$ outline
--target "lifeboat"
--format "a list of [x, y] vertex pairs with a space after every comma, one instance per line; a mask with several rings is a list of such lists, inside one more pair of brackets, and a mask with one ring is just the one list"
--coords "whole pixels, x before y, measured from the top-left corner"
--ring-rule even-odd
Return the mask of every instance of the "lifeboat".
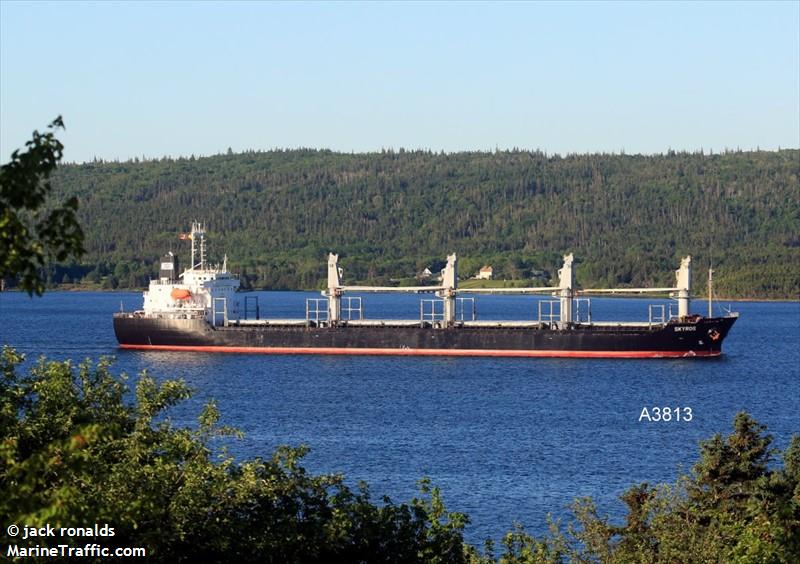
[[185, 300], [191, 298], [191, 292], [186, 289], [177, 288], [173, 288], [171, 292], [171, 298], [174, 300]]

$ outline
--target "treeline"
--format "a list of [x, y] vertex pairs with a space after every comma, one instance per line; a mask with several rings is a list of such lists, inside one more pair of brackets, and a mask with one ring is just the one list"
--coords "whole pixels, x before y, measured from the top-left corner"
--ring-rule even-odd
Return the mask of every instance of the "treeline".
[[325, 254], [338, 251], [348, 282], [385, 283], [414, 276], [428, 266], [435, 274], [449, 251], [459, 253], [461, 278], [472, 276], [483, 264], [492, 264], [497, 278], [518, 279], [555, 277], [563, 252], [576, 253], [578, 283], [585, 286], [670, 285], [681, 256], [693, 254], [699, 274], [713, 260], [719, 294], [731, 297], [796, 298], [800, 292], [800, 150], [713, 153], [670, 153], [652, 156], [608, 154], [553, 156], [540, 152], [507, 151], [442, 154], [418, 151], [347, 154], [313, 150], [254, 152], [199, 158], [62, 165], [53, 177], [56, 197], [78, 195], [87, 252], [83, 264], [55, 266], [50, 281], [61, 284], [66, 273], [71, 281], [118, 287], [144, 286], [164, 251], [178, 251], [186, 263], [189, 242], [177, 240], [195, 218], [208, 224], [212, 257], [220, 261], [224, 252], [246, 287], [288, 289], [319, 287], [324, 281]]
[[[24, 541], [8, 525], [0, 530], [3, 554], [13, 562], [39, 554], [22, 552], [34, 546], [91, 545], [145, 548], [148, 562], [281, 563], [348, 562], [501, 564], [595, 562], [628, 564], [632, 562], [795, 563], [800, 552], [800, 437], [794, 436], [783, 454], [774, 449], [764, 427], [743, 412], [736, 416], [731, 435], [701, 442], [699, 462], [673, 486], [636, 484], [620, 497], [628, 509], [623, 523], [615, 523], [599, 513], [590, 498], [576, 500], [570, 522], [553, 523], [549, 533], [537, 538], [518, 526], [505, 535], [500, 546], [473, 547], [463, 540], [468, 515], [447, 511], [438, 490], [422, 480], [420, 496], [408, 503], [374, 502], [365, 483], [351, 490], [340, 475], [311, 475], [301, 466], [305, 448], [280, 448], [269, 457], [238, 461], [220, 451], [222, 437], [238, 434], [221, 424], [214, 403], [204, 406], [195, 429], [174, 426], [167, 415], [170, 407], [189, 396], [187, 385], [176, 380], [159, 383], [143, 372], [132, 391], [122, 378], [111, 375], [106, 360], [97, 365], [39, 361], [26, 375], [18, 369], [24, 358], [7, 347], [0, 354], [0, 516], [4, 522], [29, 527], [81, 527], [94, 523], [114, 527], [114, 537], [68, 539], [41, 537]], [[90, 552], [88, 562], [106, 561]]]

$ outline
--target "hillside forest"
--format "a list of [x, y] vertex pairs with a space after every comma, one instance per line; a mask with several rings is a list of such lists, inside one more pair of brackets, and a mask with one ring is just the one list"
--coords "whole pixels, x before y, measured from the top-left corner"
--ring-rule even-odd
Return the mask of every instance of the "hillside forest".
[[153, 159], [61, 165], [51, 177], [55, 200], [77, 196], [87, 252], [81, 261], [50, 266], [49, 283], [110, 288], [141, 288], [156, 271], [157, 259], [167, 251], [177, 252], [185, 266], [190, 246], [179, 238], [195, 219], [208, 224], [211, 259], [221, 262], [224, 254], [246, 288], [307, 289], [324, 286], [326, 253], [339, 252], [347, 283], [409, 284], [426, 268], [438, 273], [448, 253], [458, 252], [461, 279], [472, 277], [482, 265], [492, 265], [495, 278], [545, 286], [557, 275], [563, 253], [575, 253], [578, 284], [584, 287], [671, 285], [680, 257], [690, 254], [695, 258], [697, 295], [705, 293], [704, 270], [713, 262], [717, 295], [734, 298], [798, 298], [800, 286], [800, 150], [705, 153], [670, 152], [659, 155], [593, 154], [563, 156], [521, 151], [443, 153], [404, 150], [362, 154], [300, 149], [222, 154], [205, 158]]

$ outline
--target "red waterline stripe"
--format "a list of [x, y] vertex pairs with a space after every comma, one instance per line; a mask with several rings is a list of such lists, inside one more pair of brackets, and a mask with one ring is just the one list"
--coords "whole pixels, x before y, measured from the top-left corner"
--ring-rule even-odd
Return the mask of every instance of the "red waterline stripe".
[[496, 357], [539, 357], [562, 358], [668, 358], [691, 357], [713, 357], [721, 355], [721, 351], [616, 351], [534, 350], [466, 349], [430, 349], [368, 348], [325, 348], [255, 347], [223, 346], [185, 346], [130, 344], [121, 344], [119, 348], [137, 350], [149, 350], [199, 352], [280, 354], [356, 355], [411, 356], [473, 356]]

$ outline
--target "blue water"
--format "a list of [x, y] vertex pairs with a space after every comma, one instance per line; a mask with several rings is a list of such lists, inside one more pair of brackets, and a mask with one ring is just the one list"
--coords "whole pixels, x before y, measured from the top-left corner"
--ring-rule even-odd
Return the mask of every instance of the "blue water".
[[[745, 409], [768, 426], [779, 448], [785, 448], [792, 433], [800, 432], [800, 303], [735, 303], [742, 315], [724, 345], [725, 356], [717, 360], [595, 360], [351, 357], [238, 355], [122, 351], [117, 348], [111, 321], [111, 312], [141, 308], [141, 293], [79, 293], [51, 292], [36, 300], [19, 293], [0, 294], [0, 343], [11, 344], [30, 358], [80, 359], [116, 355], [116, 369], [132, 375], [146, 369], [159, 378], [184, 377], [197, 392], [194, 398], [171, 411], [173, 422], [192, 425], [203, 403], [215, 397], [226, 423], [245, 431], [246, 438], [231, 445], [236, 457], [267, 455], [278, 445], [308, 444], [312, 449], [305, 466], [313, 472], [343, 472], [351, 484], [364, 479], [377, 499], [387, 494], [395, 501], [408, 501], [416, 492], [416, 480], [427, 475], [441, 488], [448, 508], [470, 514], [467, 539], [478, 544], [485, 538], [499, 539], [515, 520], [537, 534], [546, 530], [546, 515], [563, 516], [575, 496], [593, 496], [602, 511], [620, 519], [625, 509], [618, 496], [633, 483], [672, 481], [696, 461], [698, 440], [729, 431], [735, 413]], [[534, 319], [537, 309], [535, 298], [483, 297], [477, 298], [480, 319]], [[416, 318], [419, 314], [419, 296], [364, 296], [367, 318]], [[320, 295], [293, 291], [258, 294], [263, 314], [272, 317], [303, 317], [306, 298]], [[593, 299], [593, 319], [647, 319], [647, 299]], [[638, 422], [643, 406], [691, 407], [692, 422]], [[694, 309], [704, 314], [706, 305], [698, 303]]]

